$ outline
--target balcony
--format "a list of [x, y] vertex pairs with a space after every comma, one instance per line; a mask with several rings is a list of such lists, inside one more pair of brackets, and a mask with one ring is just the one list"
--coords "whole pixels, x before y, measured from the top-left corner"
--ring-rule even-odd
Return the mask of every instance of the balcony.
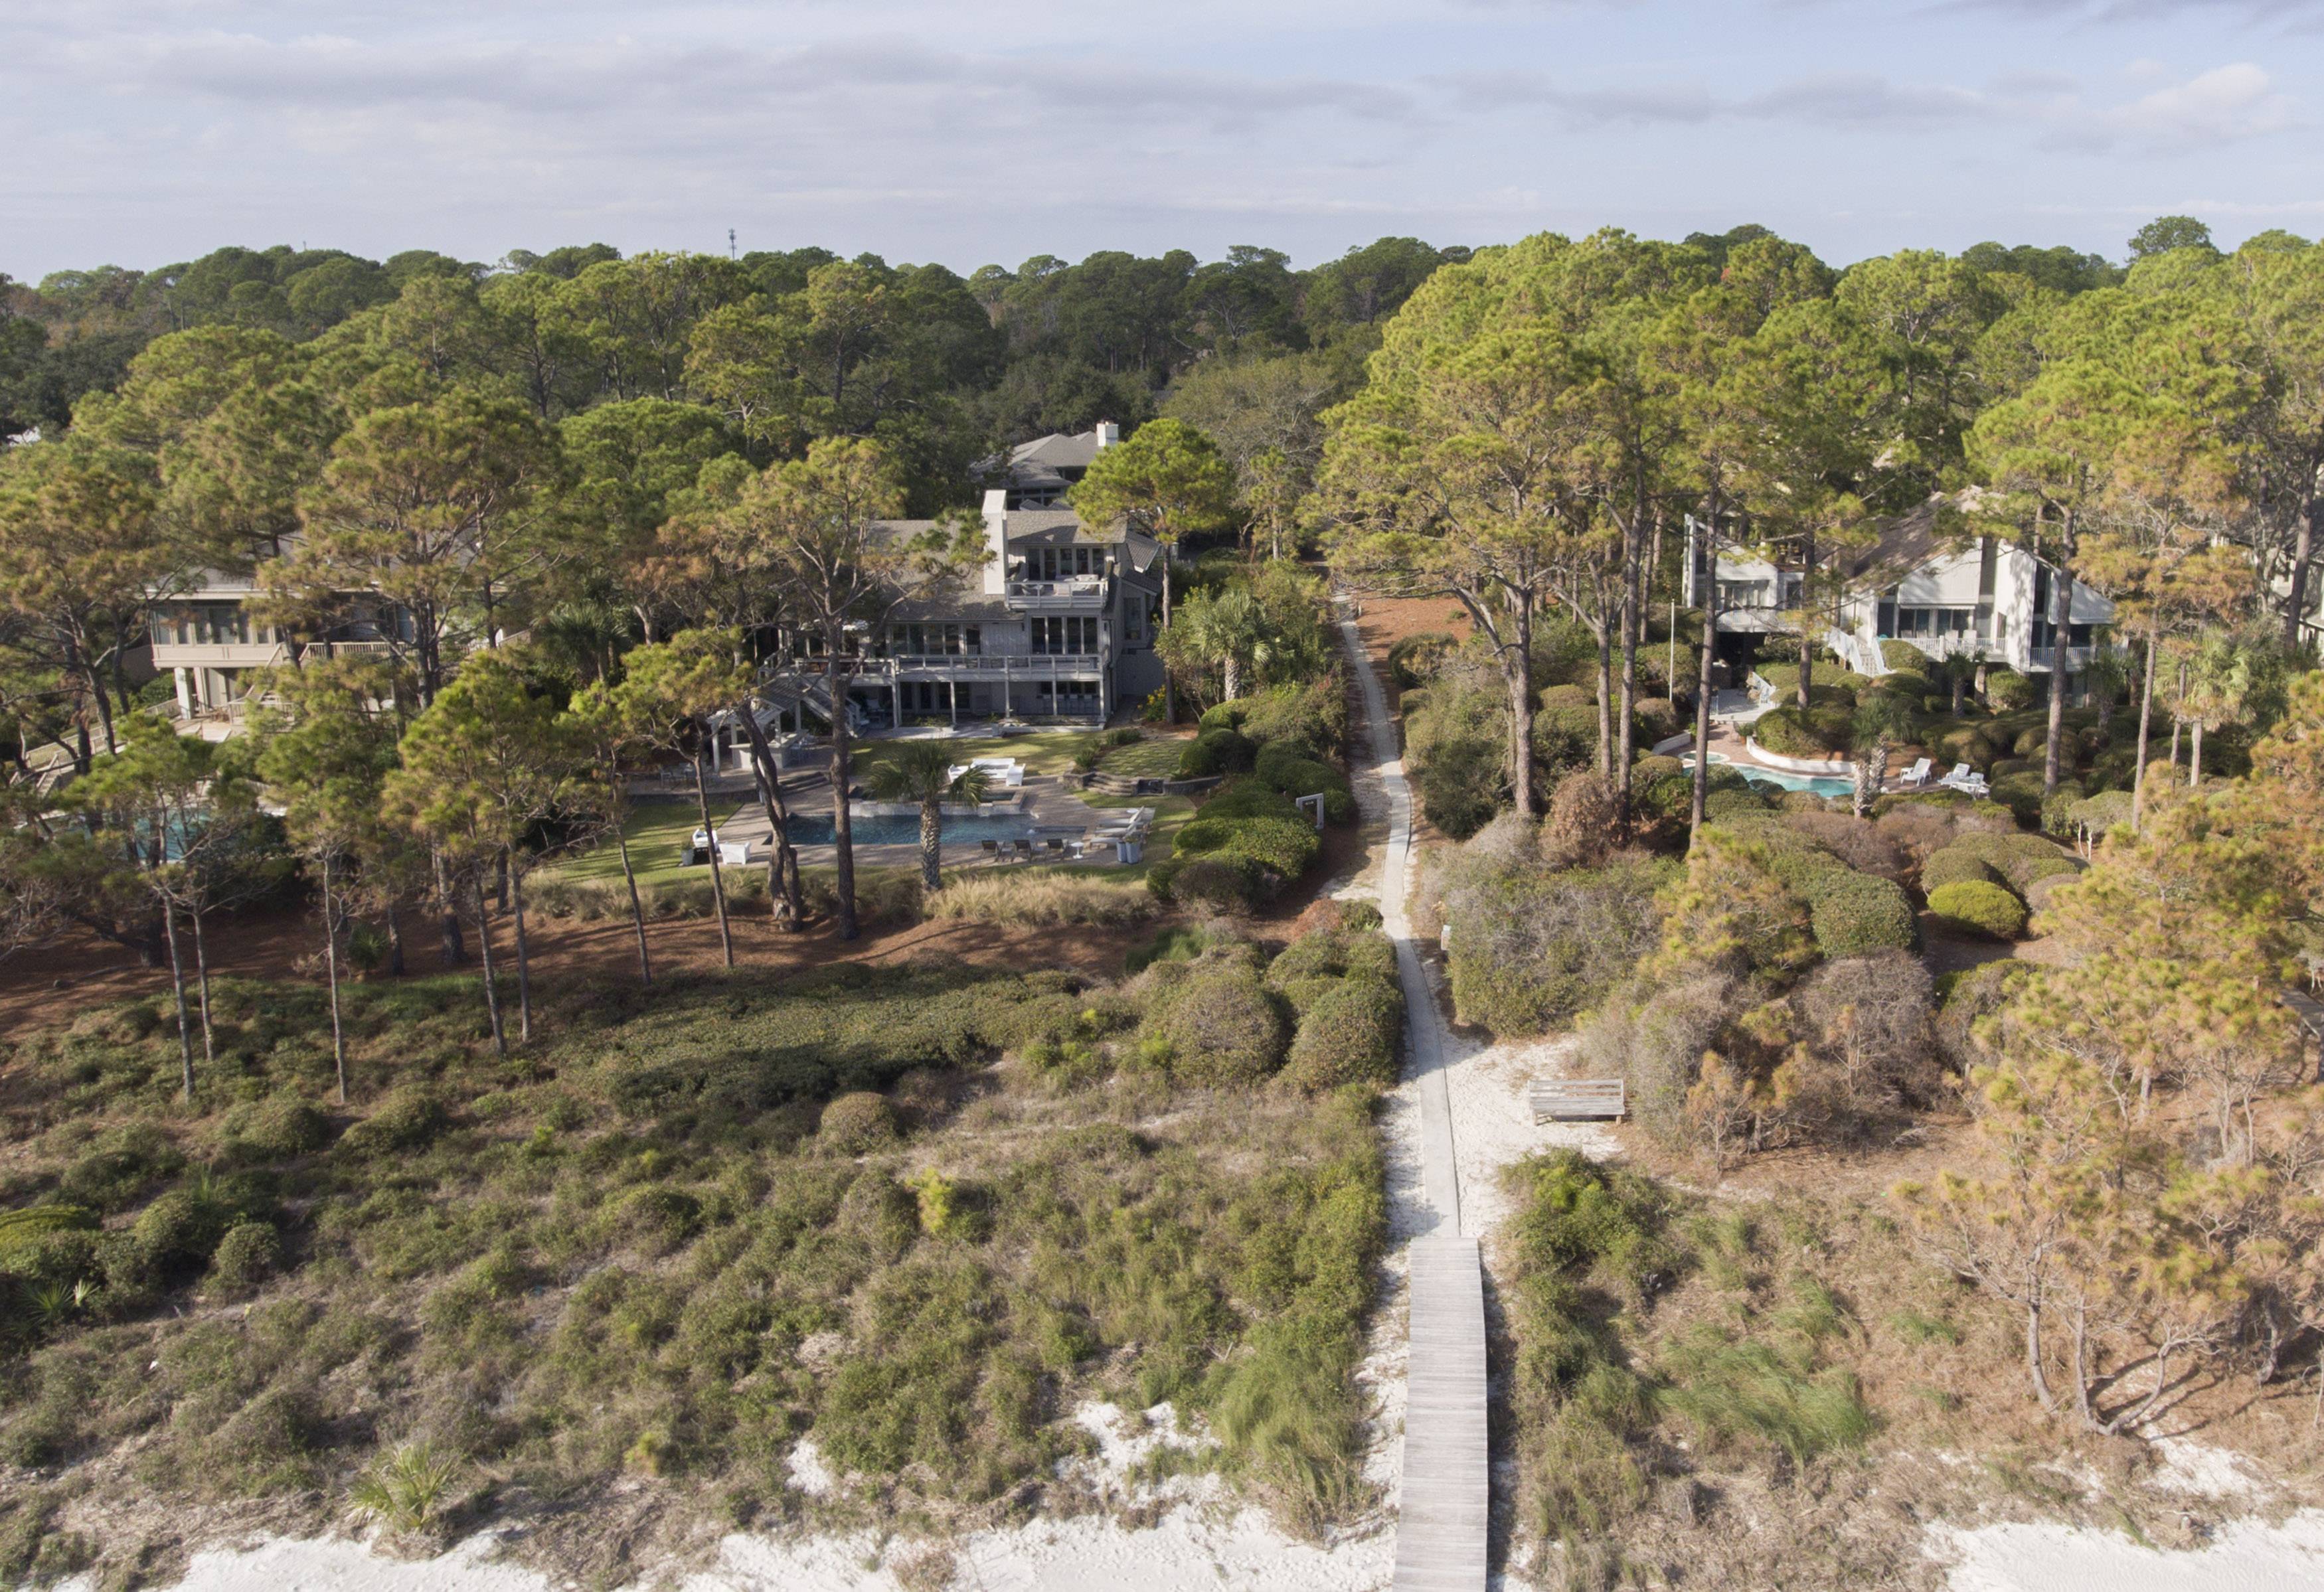
[[1008, 607], [1012, 611], [1034, 612], [1098, 612], [1104, 607], [1107, 598], [1107, 581], [1102, 575], [1081, 575], [1054, 580], [1010, 580], [1004, 590]]

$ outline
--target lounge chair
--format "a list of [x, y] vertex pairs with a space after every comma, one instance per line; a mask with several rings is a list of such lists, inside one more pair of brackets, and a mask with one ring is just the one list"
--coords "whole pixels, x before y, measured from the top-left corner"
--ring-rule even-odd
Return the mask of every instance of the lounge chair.
[[1050, 837], [1046, 843], [1047, 851], [1053, 857], [1061, 859], [1065, 855], [1065, 842], [1063, 838]]
[[1034, 860], [1036, 854], [1033, 843], [1029, 839], [1018, 839], [1012, 842], [1019, 860], [1029, 862]]
[[1932, 769], [1932, 759], [1924, 757], [1916, 760], [1906, 771], [1903, 778], [1902, 784], [1905, 788], [1920, 788], [1927, 784]]
[[990, 857], [997, 860], [1000, 857], [1000, 842], [991, 838], [985, 838], [981, 842], [982, 850]]
[[1952, 770], [1938, 782], [1941, 787], [1975, 795], [1985, 795], [1989, 787], [1985, 777], [1975, 773], [1968, 763], [1962, 762], [1955, 765]]

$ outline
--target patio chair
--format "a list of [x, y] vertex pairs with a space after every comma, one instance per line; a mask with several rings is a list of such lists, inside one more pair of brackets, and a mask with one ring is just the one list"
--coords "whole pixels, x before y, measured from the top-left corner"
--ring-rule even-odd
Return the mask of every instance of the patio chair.
[[1927, 784], [1933, 767], [1932, 759], [1924, 757], [1918, 759], [1906, 770], [1902, 782], [1907, 788], [1920, 788]]
[[1036, 854], [1033, 843], [1029, 839], [1017, 839], [1013, 843], [1016, 854], [1020, 860], [1030, 861], [1034, 860]]
[[981, 842], [982, 849], [989, 857], [996, 860], [1000, 860], [1000, 842], [991, 838], [985, 838]]

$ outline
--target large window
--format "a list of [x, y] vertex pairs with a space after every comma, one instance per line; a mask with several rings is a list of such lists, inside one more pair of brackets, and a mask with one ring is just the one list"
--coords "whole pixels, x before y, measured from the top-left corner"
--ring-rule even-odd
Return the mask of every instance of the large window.
[[888, 650], [896, 655], [913, 657], [974, 656], [981, 653], [981, 627], [974, 624], [926, 622], [893, 625], [889, 628]]
[[1032, 650], [1037, 655], [1078, 655], [1094, 653], [1100, 649], [1098, 620], [1093, 617], [1037, 617], [1032, 621]]
[[[150, 621], [151, 636], [156, 645], [202, 646], [250, 643], [254, 630], [248, 614], [238, 602], [181, 603], [154, 609]], [[266, 627], [255, 629], [261, 642], [272, 640]]]

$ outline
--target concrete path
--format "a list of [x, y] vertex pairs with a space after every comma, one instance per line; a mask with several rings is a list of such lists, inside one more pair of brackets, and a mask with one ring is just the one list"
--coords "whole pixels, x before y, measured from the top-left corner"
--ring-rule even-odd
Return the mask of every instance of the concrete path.
[[1394, 1584], [1398, 1592], [1479, 1592], [1486, 1586], [1489, 1493], [1485, 1332], [1480, 1259], [1476, 1240], [1462, 1234], [1459, 1182], [1445, 1068], [1446, 1036], [1411, 934], [1406, 902], [1410, 885], [1412, 805], [1382, 688], [1369, 662], [1352, 617], [1341, 619], [1343, 645], [1361, 690], [1370, 776], [1387, 798], [1388, 830], [1380, 892], [1384, 926], [1396, 946], [1407, 1010], [1406, 1072], [1419, 1082], [1422, 1131], [1421, 1212], [1410, 1247], [1407, 1396]]

